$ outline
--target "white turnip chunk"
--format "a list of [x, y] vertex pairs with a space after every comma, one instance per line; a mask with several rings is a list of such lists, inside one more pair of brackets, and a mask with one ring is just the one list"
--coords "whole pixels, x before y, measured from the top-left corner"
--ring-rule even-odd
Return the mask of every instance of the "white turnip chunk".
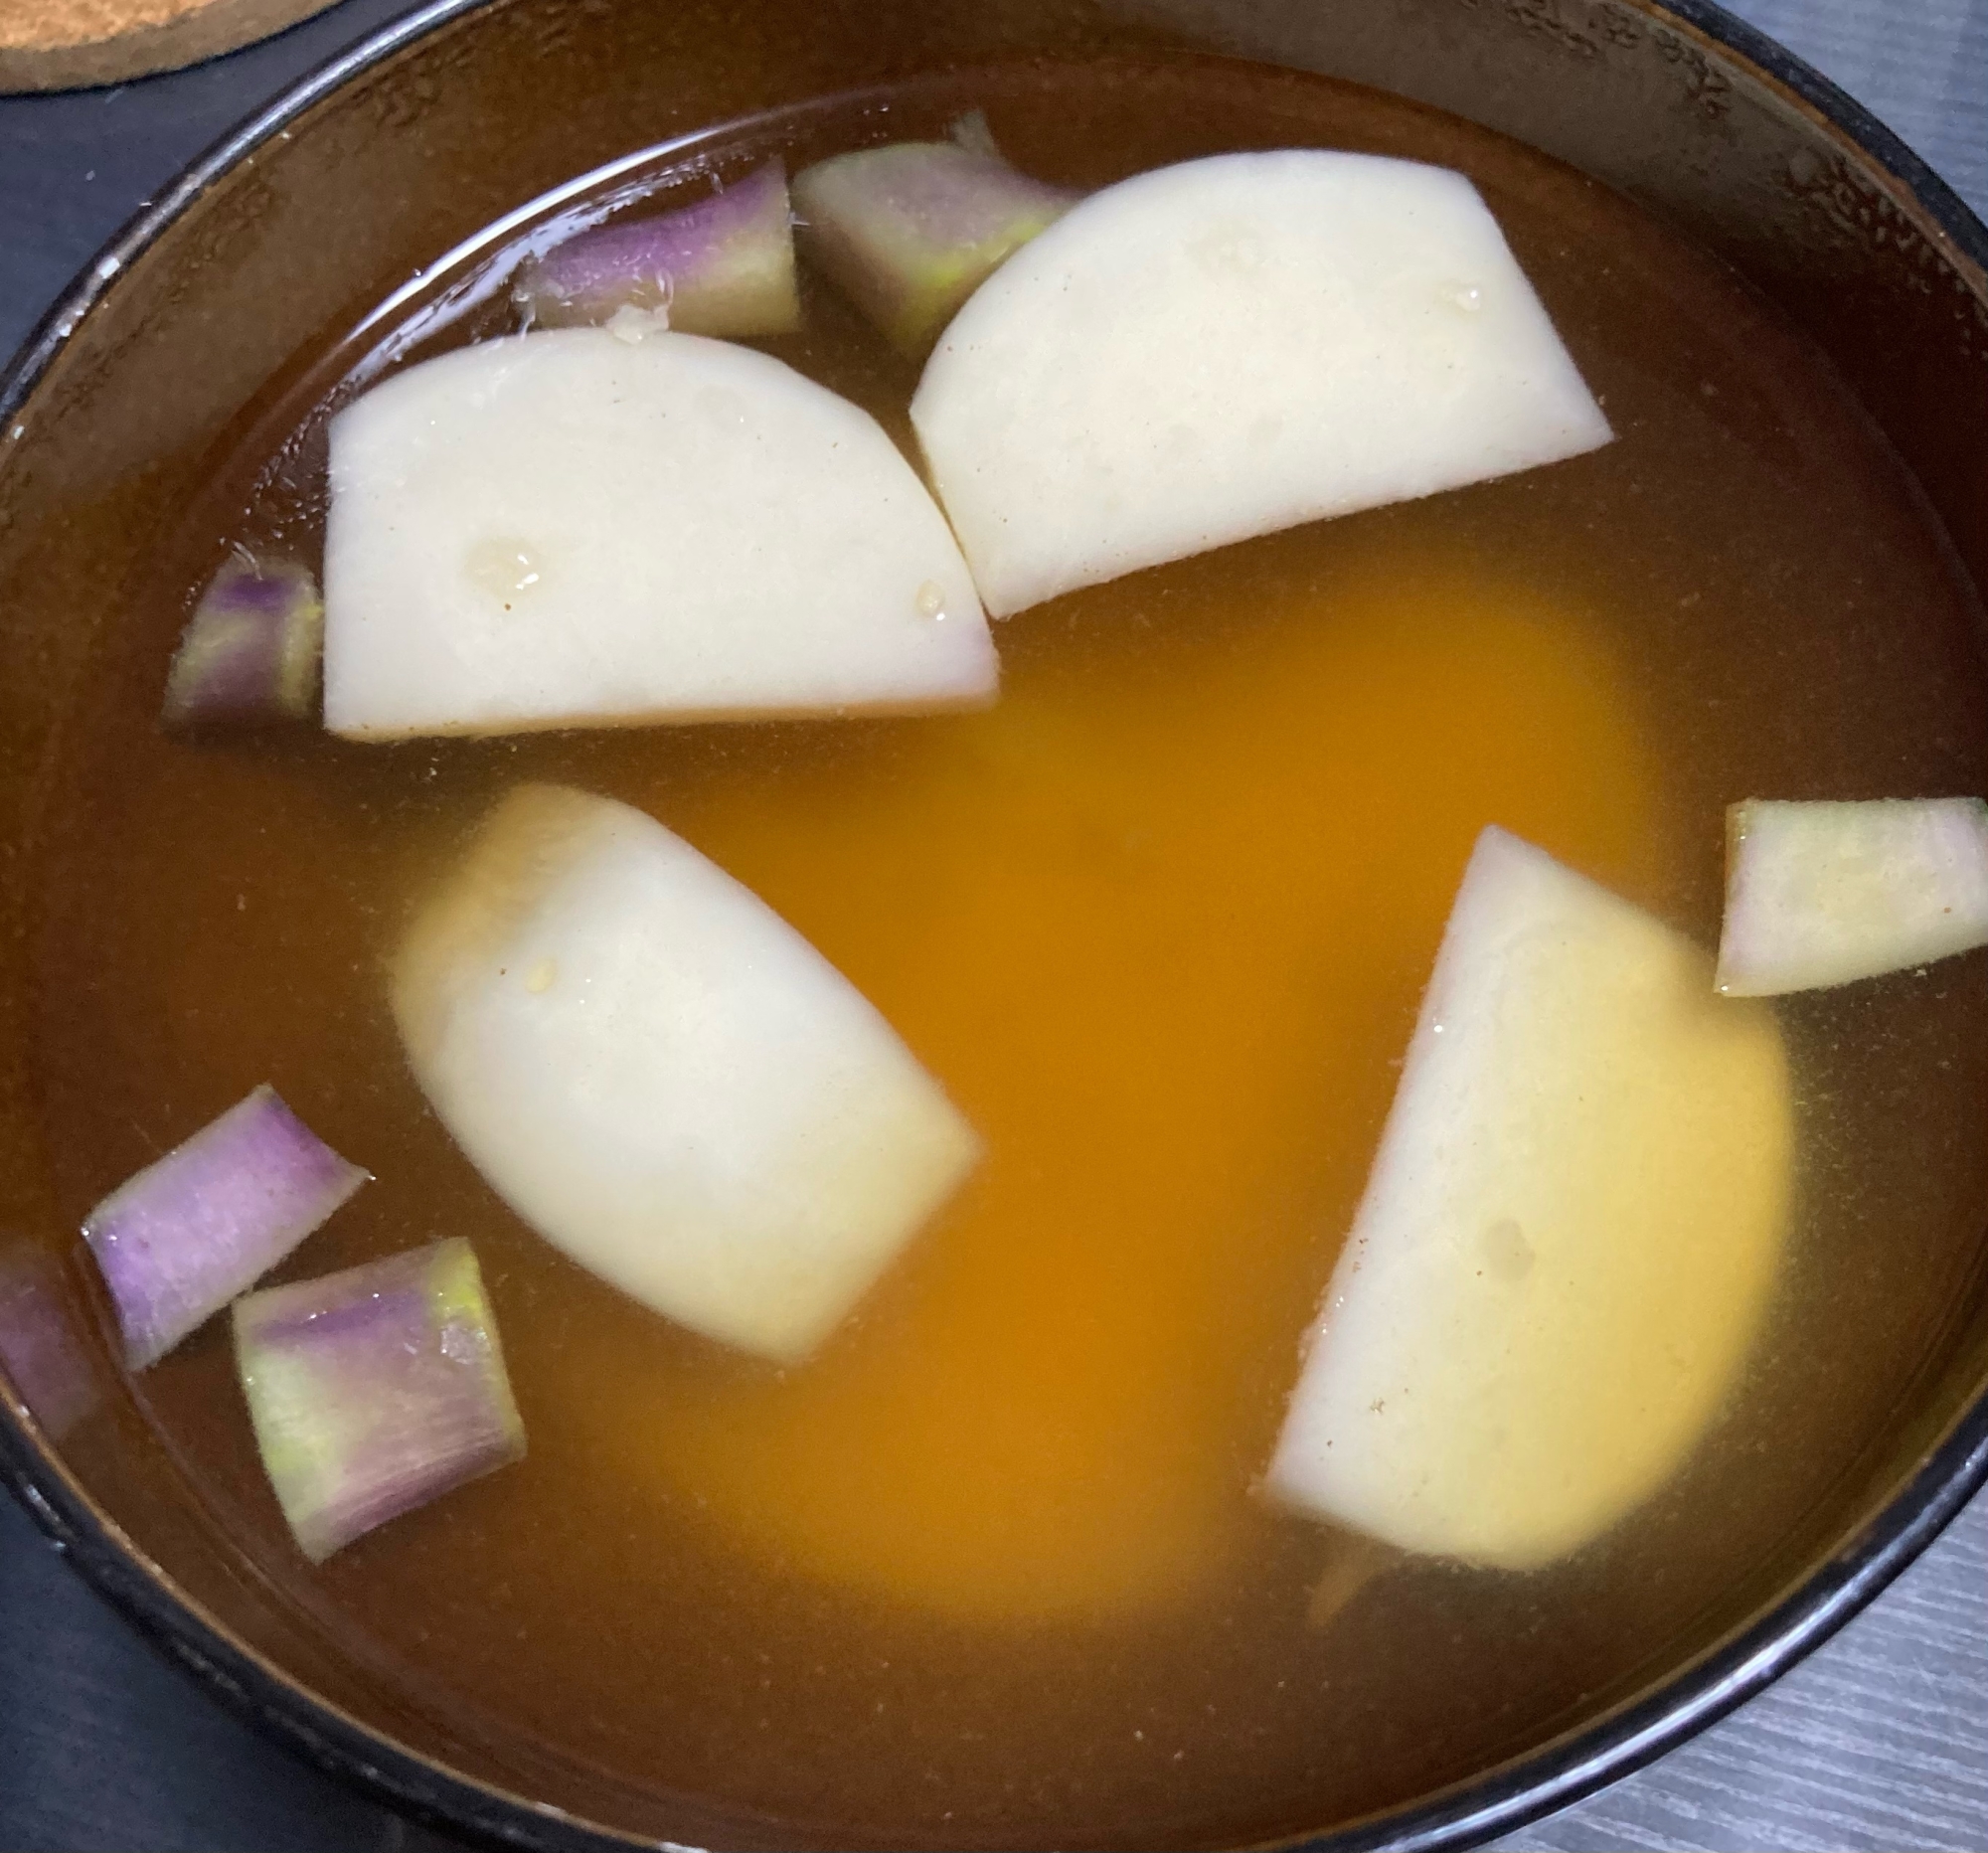
[[394, 961], [392, 1003], [413, 1068], [431, 1103], [471, 1160], [520, 1216], [574, 1259], [660, 1313], [721, 1341], [787, 1362], [811, 1353], [965, 1176], [980, 1150], [975, 1134], [875, 1009], [766, 905], [651, 818], [622, 804], [563, 787], [522, 786], [499, 805], [459, 867], [417, 918]]
[[1218, 156], [1147, 173], [1090, 196], [1001, 264], [948, 325], [925, 369], [911, 412], [932, 475], [989, 610], [1000, 616], [1084, 585], [1293, 525], [1492, 478], [1586, 451], [1607, 441], [1611, 431], [1474, 187], [1456, 172], [1375, 156], [1302, 150]]
[[332, 421], [325, 569], [325, 726], [352, 739], [499, 733], [556, 727], [978, 705], [993, 697], [999, 672], [982, 611], [945, 521], [898, 449], [868, 415], [762, 353], [695, 336], [661, 332], [628, 341], [605, 329], [573, 329], [491, 341], [418, 365], [364, 396]]
[[1729, 807], [1727, 903], [1716, 982], [1730, 996], [1760, 996], [1830, 986], [1920, 965], [1988, 943], [1988, 803], [1974, 796], [1924, 800], [1813, 801], [1746, 801]]
[[1709, 956], [1679, 933], [1509, 834], [1489, 828], [1480, 839], [1451, 915], [1365, 1195], [1324, 1303], [1267, 1479], [1273, 1496], [1402, 1548], [1518, 1570], [1542, 1565], [1588, 1542], [1657, 1489], [1705, 1432], [1746, 1358], [1778, 1267], [1791, 1194], [1792, 1101], [1781, 1038], [1768, 1007], [1717, 998]]

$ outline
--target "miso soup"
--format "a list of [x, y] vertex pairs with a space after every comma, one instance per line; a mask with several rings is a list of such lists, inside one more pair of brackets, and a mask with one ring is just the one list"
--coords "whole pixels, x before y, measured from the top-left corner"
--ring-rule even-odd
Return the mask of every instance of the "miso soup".
[[[1455, 885], [1478, 830], [1497, 822], [1711, 944], [1719, 926], [1724, 806], [1737, 798], [1978, 792], [1988, 760], [1978, 605], [1903, 467], [1825, 363], [1731, 272], [1598, 184], [1483, 129], [1335, 82], [1161, 51], [971, 70], [737, 124], [656, 158], [657, 199], [692, 158], [727, 172], [923, 134], [978, 106], [1018, 166], [1077, 187], [1222, 149], [1318, 145], [1395, 154], [1462, 169], [1480, 188], [1618, 434], [1610, 446], [1542, 470], [1249, 542], [1060, 598], [998, 624], [1003, 694], [986, 712], [355, 746], [306, 730], [188, 742], [156, 726], [161, 675], [193, 590], [236, 542], [314, 560], [322, 528], [324, 420], [383, 370], [509, 327], [494, 233], [318, 359], [224, 465], [159, 568], [68, 746], [38, 958], [43, 1129], [74, 1213], [262, 1080], [377, 1179], [274, 1276], [299, 1279], [452, 1235], [481, 1257], [531, 1446], [527, 1459], [360, 1539], [312, 1574], [310, 1601], [395, 1688], [470, 1737], [528, 1730], [550, 1760], [658, 1806], [686, 1794], [717, 1808], [739, 1845], [1026, 1846], [1239, 1845], [1389, 1805], [1524, 1748], [1643, 1667], [1801, 1519], [1891, 1411], [1976, 1257], [1988, 1152], [1988, 965], [1980, 956], [1779, 1004], [1799, 1092], [1798, 1213], [1768, 1332], [1717, 1429], [1660, 1498], [1572, 1559], [1524, 1576], [1404, 1558], [1363, 1582], [1353, 1542], [1255, 1497], [1310, 1320], [1353, 1215]], [[523, 778], [566, 781], [646, 809], [765, 899], [877, 1005], [985, 1138], [981, 1168], [815, 1359], [781, 1370], [697, 1339], [617, 1294], [522, 1226], [464, 1160], [411, 1079], [388, 1011], [383, 967], [416, 898], [501, 793]], [[148, 1417], [247, 1555], [298, 1583], [217, 1320], [136, 1384]], [[766, 348], [869, 410], [907, 446], [915, 369], [813, 278], [803, 332]]]

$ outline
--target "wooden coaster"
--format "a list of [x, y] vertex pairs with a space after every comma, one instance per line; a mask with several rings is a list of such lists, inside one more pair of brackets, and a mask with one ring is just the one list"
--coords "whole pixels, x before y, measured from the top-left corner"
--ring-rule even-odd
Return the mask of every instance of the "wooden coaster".
[[109, 84], [158, 72], [182, 68], [270, 35], [334, 4], [336, 0], [0, 0], [0, 91], [48, 90]]

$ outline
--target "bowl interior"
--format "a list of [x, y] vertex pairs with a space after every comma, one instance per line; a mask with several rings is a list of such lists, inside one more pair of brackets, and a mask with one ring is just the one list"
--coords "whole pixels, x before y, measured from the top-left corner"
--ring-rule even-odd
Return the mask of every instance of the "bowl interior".
[[[0, 801], [13, 854], [0, 867], [0, 1227], [23, 1233], [0, 1265], [53, 1309], [39, 1340], [10, 1348], [5, 1455], [46, 1518], [76, 1540], [84, 1565], [148, 1625], [309, 1748], [454, 1819], [553, 1845], [606, 1831], [699, 1844], [833, 1844], [835, 1828], [756, 1819], [651, 1783], [409, 1673], [406, 1656], [375, 1652], [321, 1600], [302, 1564], [244, 1539], [161, 1440], [110, 1358], [92, 1285], [65, 1235], [81, 1209], [48, 1142], [34, 1028], [42, 894], [66, 739], [94, 713], [92, 690], [131, 646], [125, 594], [173, 547], [215, 472], [382, 303], [499, 219], [578, 174], [717, 126], [915, 78], [942, 86], [967, 71], [1191, 52], [1283, 66], [1397, 92], [1532, 145], [1627, 196], [1738, 272], [1835, 369], [1908, 470], [1964, 581], [1988, 587], [1988, 294], [1982, 230], [1898, 150], [1791, 70], [1767, 71], [1684, 17], [1616, 0], [1573, 12], [1419, 0], [1348, 10], [1301, 0], [999, 0], [999, 4], [649, 5], [643, 0], [498, 0], [463, 8], [299, 104], [95, 279], [88, 313], [51, 330], [0, 430]], [[1476, 1808], [1539, 1805], [1740, 1687], [1774, 1643], [1804, 1638], [1889, 1570], [1974, 1474], [1988, 1360], [1988, 1284], [1975, 1239], [1928, 1258], [1910, 1316], [1842, 1309], [1816, 1340], [1840, 1349], [1841, 1446], [1834, 1458], [1760, 1470], [1778, 1485], [1744, 1576], [1676, 1619], [1663, 1641], [1481, 1751], [1491, 1784], [1390, 1795], [1374, 1820], [1302, 1822], [1353, 1844], [1402, 1831], [1440, 1836]], [[1952, 1180], [1977, 1236], [1988, 1178]]]

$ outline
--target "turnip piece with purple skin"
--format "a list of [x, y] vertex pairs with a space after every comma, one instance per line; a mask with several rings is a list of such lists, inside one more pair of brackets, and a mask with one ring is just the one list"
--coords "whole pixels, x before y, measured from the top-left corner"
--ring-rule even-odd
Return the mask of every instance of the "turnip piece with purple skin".
[[182, 636], [168, 676], [162, 718], [169, 727], [250, 725], [310, 720], [319, 684], [324, 610], [314, 575], [302, 565], [283, 559], [258, 561], [239, 551], [221, 568], [205, 590]]
[[82, 1226], [113, 1298], [131, 1370], [152, 1364], [285, 1258], [350, 1198], [371, 1175], [324, 1144], [266, 1084], [99, 1202]]
[[1835, 985], [1923, 965], [1988, 943], [1988, 804], [1976, 796], [1924, 800], [1747, 801], [1729, 807], [1727, 901], [1716, 981], [1720, 991], [1733, 997], [1773, 995]]
[[997, 151], [978, 111], [963, 120], [950, 141], [900, 143], [841, 155], [811, 166], [796, 177], [793, 188], [802, 251], [901, 351], [919, 357], [962, 303], [1004, 259], [1056, 221], [1082, 196], [1036, 180], [1015, 169]]
[[526, 1442], [478, 1265], [469, 1244], [458, 1237], [317, 1279], [258, 1291], [238, 1301], [233, 1313], [237, 1363], [262, 1461], [298, 1546], [317, 1563], [367, 1531], [495, 1468], [523, 1457]]
[[783, 165], [774, 159], [736, 185], [686, 208], [585, 232], [526, 264], [513, 291], [514, 300], [535, 324], [552, 328], [605, 324], [622, 308], [664, 312], [672, 330], [718, 337], [743, 338], [794, 332], [800, 325], [790, 206]]
[[42, 1432], [57, 1440], [94, 1408], [99, 1396], [97, 1381], [63, 1279], [63, 1265], [56, 1256], [21, 1240], [0, 1249], [0, 1363]]

